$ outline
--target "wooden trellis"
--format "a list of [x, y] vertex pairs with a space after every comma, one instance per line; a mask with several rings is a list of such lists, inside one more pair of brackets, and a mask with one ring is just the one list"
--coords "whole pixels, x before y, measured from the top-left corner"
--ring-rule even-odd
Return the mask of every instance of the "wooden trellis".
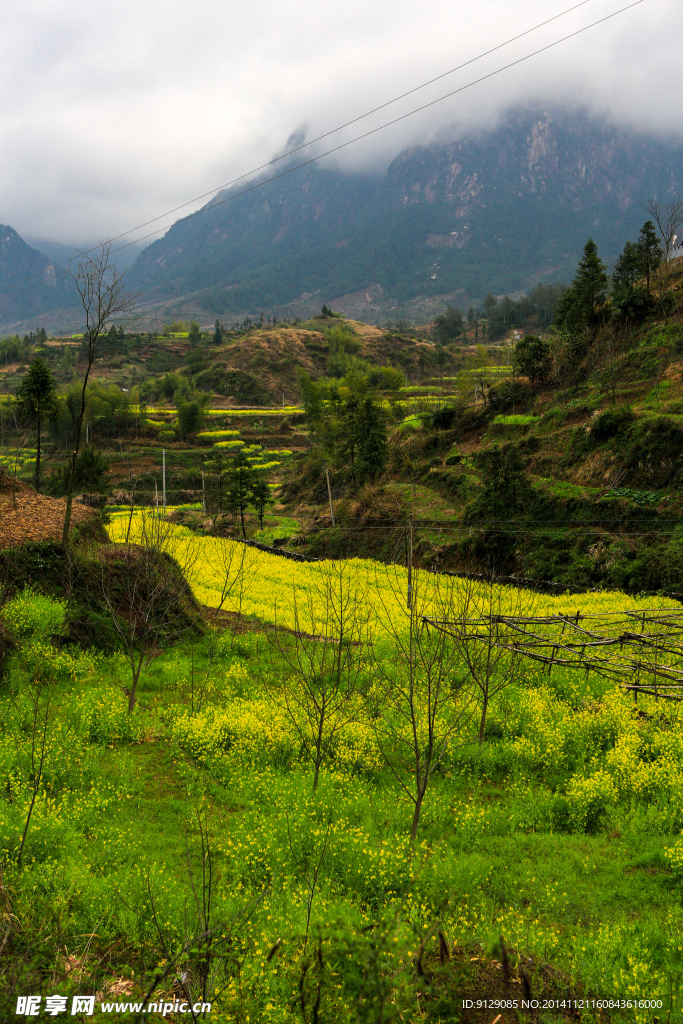
[[636, 700], [639, 693], [676, 701], [683, 701], [683, 611], [666, 608], [585, 615], [579, 611], [572, 615], [526, 616], [493, 615], [461, 620], [423, 617], [423, 624], [463, 640], [502, 649], [545, 665], [550, 676], [554, 667], [590, 671], [618, 682], [622, 689], [633, 692]]

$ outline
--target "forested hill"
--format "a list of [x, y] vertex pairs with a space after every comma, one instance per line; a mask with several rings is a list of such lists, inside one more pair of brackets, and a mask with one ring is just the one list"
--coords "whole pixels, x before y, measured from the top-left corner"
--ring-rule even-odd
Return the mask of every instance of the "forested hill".
[[0, 324], [5, 325], [31, 317], [36, 317], [48, 311], [54, 311], [64, 308], [73, 308], [77, 297], [73, 283], [67, 274], [58, 272], [53, 262], [41, 252], [29, 246], [10, 225], [0, 225]]
[[313, 165], [218, 206], [228, 193], [217, 196], [202, 215], [181, 220], [140, 255], [131, 273], [131, 285], [151, 299], [190, 297], [199, 312], [227, 316], [262, 311], [303, 314], [337, 299], [351, 315], [372, 319], [404, 313], [433, 313], [448, 301], [463, 306], [491, 291], [499, 295], [527, 289], [536, 282], [569, 279], [587, 237], [592, 234], [608, 262], [616, 256], [625, 238], [635, 234], [643, 219], [641, 203], [656, 194], [663, 198], [683, 190], [682, 150], [645, 136], [627, 132], [580, 114], [528, 110], [512, 112], [495, 131], [400, 153], [382, 178], [356, 175]]

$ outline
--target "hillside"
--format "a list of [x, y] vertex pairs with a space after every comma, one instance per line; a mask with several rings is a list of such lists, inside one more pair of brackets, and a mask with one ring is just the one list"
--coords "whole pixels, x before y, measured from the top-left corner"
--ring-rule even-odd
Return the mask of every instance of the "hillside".
[[641, 201], [683, 190], [679, 149], [568, 111], [516, 110], [496, 130], [402, 152], [379, 179], [313, 165], [224, 204], [230, 193], [220, 193], [199, 216], [182, 219], [140, 255], [130, 274], [131, 286], [143, 292], [143, 304], [149, 317], [190, 311], [205, 321], [216, 315], [231, 319], [264, 311], [283, 317], [308, 316], [326, 302], [356, 318], [372, 322], [405, 314], [425, 320], [449, 301], [463, 307], [488, 293], [514, 293], [541, 281], [569, 278], [587, 236], [592, 233], [608, 262], [614, 259], [624, 237], [634, 232], [642, 221]]
[[56, 269], [54, 263], [45, 255], [27, 244], [10, 225], [0, 225], [0, 324], [9, 329], [16, 323], [31, 318], [37, 320], [47, 313], [58, 315], [60, 310], [74, 307], [75, 289], [69, 277]]

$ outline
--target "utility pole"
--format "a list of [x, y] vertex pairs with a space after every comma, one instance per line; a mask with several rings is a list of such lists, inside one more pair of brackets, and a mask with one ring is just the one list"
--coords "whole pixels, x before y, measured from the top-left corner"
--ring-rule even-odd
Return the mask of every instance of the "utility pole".
[[162, 452], [162, 496], [164, 514], [166, 511], [166, 471], [165, 448]]
[[333, 505], [331, 489], [328, 466], [326, 465], [325, 469], [329, 502], [331, 519], [333, 528], [336, 526], [335, 522]]
[[407, 553], [408, 582], [407, 597], [407, 605], [408, 609], [412, 609], [412, 572], [413, 550], [413, 522], [411, 514], [409, 521], [407, 539], [407, 544], [408, 548]]

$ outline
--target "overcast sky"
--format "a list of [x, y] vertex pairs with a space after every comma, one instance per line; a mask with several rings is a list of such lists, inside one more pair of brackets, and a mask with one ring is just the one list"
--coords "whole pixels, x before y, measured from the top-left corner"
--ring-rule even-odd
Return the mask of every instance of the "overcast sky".
[[[95, 241], [127, 230], [272, 158], [295, 129], [305, 125], [309, 138], [471, 58], [571, 5], [572, 0], [390, 0], [239, 0], [4, 0], [0, 46], [0, 167], [0, 220], [22, 233], [73, 243]], [[402, 147], [496, 123], [509, 106], [524, 101], [577, 104], [629, 126], [683, 139], [683, 4], [678, 0], [646, 0], [640, 6], [501, 75], [348, 149], [336, 158], [346, 166], [380, 173]], [[590, 0], [576, 11], [333, 138], [339, 141], [438, 96], [624, 6], [629, 0]], [[159, 223], [168, 226], [179, 214]]]

